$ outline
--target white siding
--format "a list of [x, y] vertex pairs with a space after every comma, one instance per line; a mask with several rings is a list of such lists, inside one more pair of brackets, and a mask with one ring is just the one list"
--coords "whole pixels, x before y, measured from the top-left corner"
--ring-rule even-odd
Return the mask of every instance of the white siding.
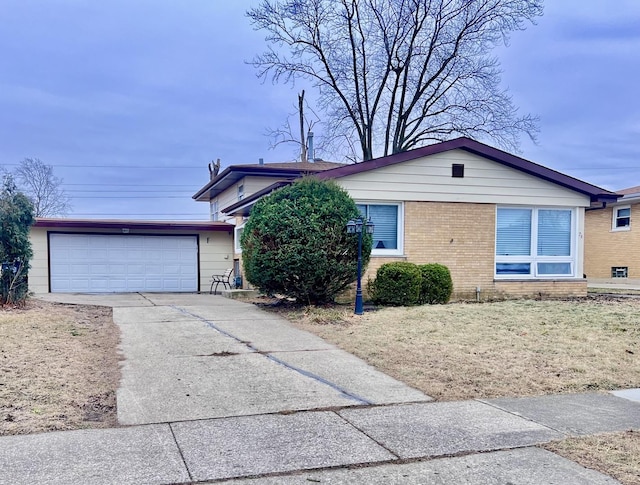
[[233, 267], [233, 256], [234, 252], [233, 245], [232, 232], [204, 232], [200, 234], [200, 292], [208, 292], [211, 284], [211, 275], [223, 273], [227, 269]]
[[[244, 185], [244, 199], [255, 193], [265, 188], [282, 179], [278, 177], [267, 177], [247, 176], [218, 195], [219, 209], [221, 210], [237, 202], [238, 202], [237, 192], [239, 185]], [[235, 216], [222, 215], [220, 220], [230, 223], [234, 223], [235, 219]]]
[[32, 247], [33, 255], [30, 265], [31, 267], [28, 276], [28, 284], [30, 292], [39, 293], [46, 293], [49, 291], [48, 268], [48, 251], [47, 230], [42, 228], [32, 228], [30, 232], [30, 239]]
[[[487, 203], [518, 205], [586, 207], [590, 205], [589, 197], [520, 171], [462, 150], [451, 151], [348, 176], [337, 179], [338, 184], [345, 188], [355, 200], [388, 200]], [[452, 178], [452, 163], [464, 164], [464, 178]]]

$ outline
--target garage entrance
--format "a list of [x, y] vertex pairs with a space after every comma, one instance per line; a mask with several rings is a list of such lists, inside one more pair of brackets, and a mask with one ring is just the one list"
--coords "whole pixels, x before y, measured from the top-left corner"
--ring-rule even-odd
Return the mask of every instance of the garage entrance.
[[115, 292], [198, 292], [198, 237], [194, 235], [183, 236], [177, 235], [119, 235], [64, 233], [49, 233], [49, 272], [51, 292], [73, 292], [92, 293]]

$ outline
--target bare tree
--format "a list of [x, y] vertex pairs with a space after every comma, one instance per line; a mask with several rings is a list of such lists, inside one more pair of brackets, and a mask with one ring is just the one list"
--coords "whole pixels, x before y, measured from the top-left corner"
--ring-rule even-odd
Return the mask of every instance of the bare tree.
[[[298, 95], [298, 102], [296, 108], [295, 116], [297, 120], [297, 130], [292, 127], [290, 119], [294, 114], [290, 114], [284, 124], [280, 128], [267, 130], [266, 135], [273, 140], [270, 148], [274, 148], [282, 144], [287, 143], [295, 145], [299, 148], [300, 161], [305, 162], [314, 158], [314, 153], [308, 153], [309, 145], [309, 134], [312, 133], [313, 127], [321, 120], [318, 116], [305, 100], [305, 92], [303, 89]], [[310, 117], [307, 113], [311, 113]]]
[[34, 213], [36, 217], [43, 217], [62, 216], [67, 214], [71, 210], [70, 198], [62, 187], [63, 180], [53, 175], [53, 167], [46, 164], [37, 158], [24, 158], [15, 170], [15, 178], [20, 189], [28, 196], [32, 203], [34, 208]]
[[530, 115], [519, 116], [507, 91], [500, 87], [500, 65], [490, 52], [500, 44], [507, 44], [510, 32], [522, 29], [542, 13], [542, 0], [262, 0], [260, 5], [246, 12], [255, 28], [267, 30], [268, 50], [252, 60], [260, 76], [288, 82], [301, 77], [311, 81], [319, 90], [319, 104], [327, 113], [326, 122], [332, 131], [357, 141], [362, 159], [371, 159], [377, 151], [385, 155], [404, 151], [426, 144], [459, 136], [490, 138], [505, 148], [517, 149], [519, 136], [524, 132], [534, 139], [538, 120]]

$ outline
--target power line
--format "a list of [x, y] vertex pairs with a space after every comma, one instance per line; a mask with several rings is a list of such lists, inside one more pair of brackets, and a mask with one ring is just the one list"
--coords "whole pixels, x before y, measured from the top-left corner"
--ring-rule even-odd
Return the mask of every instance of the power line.
[[86, 193], [93, 194], [97, 193], [101, 194], [110, 193], [118, 194], [125, 193], [132, 193], [136, 194], [140, 193], [147, 194], [181, 194], [189, 197], [194, 193], [192, 192], [171, 190], [118, 190], [114, 189], [102, 190], [88, 189], [84, 190], [80, 189], [65, 189], [65, 192], [70, 193]]
[[178, 216], [203, 216], [207, 213], [168, 213], [164, 212], [152, 213], [142, 213], [134, 212], [120, 213], [106, 212], [100, 213], [78, 212], [74, 212], [70, 215], [77, 216], [87, 216], [91, 215], [100, 216], [130, 216], [134, 215], [139, 216], [143, 215], [152, 216], [171, 216], [169, 217]]
[[[60, 185], [67, 186], [99, 186], [103, 187], [107, 186], [126, 187], [140, 187], [142, 184], [131, 184], [109, 183], [68, 183], [64, 182]], [[146, 183], [142, 185], [145, 187], [194, 187], [194, 184], [148, 184]]]
[[96, 195], [94, 196], [74, 196], [70, 198], [75, 199], [188, 199], [184, 196], [170, 195], [163, 195], [141, 196], [106, 196]]
[[[174, 166], [176, 165], [169, 166], [153, 165], [151, 166], [129, 165], [80, 165], [54, 164], [56, 165], [50, 165], [54, 168], [108, 168], [129, 169], [127, 168], [136, 169], [199, 169], [204, 170], [207, 166]], [[7, 163], [3, 165], [10, 166], [19, 166], [19, 163]]]

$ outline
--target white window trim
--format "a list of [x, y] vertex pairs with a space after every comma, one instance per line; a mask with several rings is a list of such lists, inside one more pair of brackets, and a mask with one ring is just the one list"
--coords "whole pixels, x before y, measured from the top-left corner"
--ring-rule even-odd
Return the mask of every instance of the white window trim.
[[237, 185], [237, 200], [239, 201], [243, 200], [245, 195], [244, 186], [244, 182], [241, 183]]
[[[380, 249], [372, 248], [371, 255], [374, 256], [404, 256], [404, 203], [399, 201], [369, 200], [356, 200], [356, 205], [394, 205], [398, 207], [397, 224], [397, 249]], [[374, 236], [375, 234], [375, 227], [374, 229]]]
[[[553, 279], [571, 279], [576, 278], [576, 272], [577, 264], [576, 257], [579, 252], [578, 249], [577, 222], [578, 212], [577, 208], [568, 207], [528, 206], [518, 206], [496, 205], [495, 220], [494, 249], [494, 279], [499, 280], [515, 280], [534, 279], [538, 280]], [[531, 226], [531, 242], [530, 255], [526, 256], [505, 256], [496, 254], [497, 242], [498, 220], [498, 209], [529, 209], [532, 211]], [[571, 211], [571, 233], [570, 256], [537, 256], [538, 228], [538, 210], [567, 210]], [[496, 269], [497, 263], [529, 263], [531, 269], [530, 274], [498, 274]], [[570, 263], [570, 274], [538, 274], [538, 263]]]
[[629, 221], [629, 225], [621, 227], [616, 227], [616, 223], [618, 218], [618, 211], [622, 209], [630, 209], [632, 205], [625, 205], [623, 206], [614, 206], [612, 213], [612, 232], [625, 231], [629, 231], [631, 228], [631, 210], [630, 211]]
[[[211, 221], [218, 221], [220, 216], [218, 199], [211, 199], [210, 202], [210, 217]], [[214, 212], [214, 208], [215, 206], [215, 210]]]
[[238, 254], [242, 253], [241, 243], [240, 238], [240, 231], [244, 228], [245, 224], [244, 221], [241, 225], [237, 225], [234, 229], [234, 250], [236, 254]]

